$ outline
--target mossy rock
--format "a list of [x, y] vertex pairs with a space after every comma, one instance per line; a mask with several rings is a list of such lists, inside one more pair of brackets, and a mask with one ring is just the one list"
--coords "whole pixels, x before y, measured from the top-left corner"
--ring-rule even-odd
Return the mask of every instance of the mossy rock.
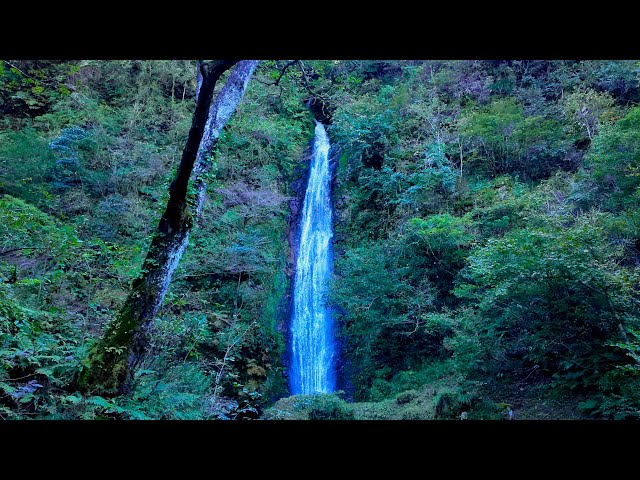
[[265, 410], [261, 419], [272, 420], [350, 420], [355, 418], [354, 410], [350, 404], [340, 398], [335, 394], [319, 394], [315, 395], [297, 395], [280, 399], [270, 408]]
[[318, 396], [314, 396], [311, 403], [311, 407], [309, 411], [309, 419], [314, 420], [350, 420], [354, 419], [354, 413], [351, 407], [344, 401], [332, 395], [320, 395]]
[[400, 405], [406, 404], [410, 402], [418, 397], [418, 393], [414, 390], [408, 390], [397, 395], [396, 398], [396, 402]]

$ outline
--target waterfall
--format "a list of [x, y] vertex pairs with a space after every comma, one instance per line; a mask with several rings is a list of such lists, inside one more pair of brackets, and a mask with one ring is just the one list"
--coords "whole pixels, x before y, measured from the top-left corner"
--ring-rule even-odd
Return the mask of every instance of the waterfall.
[[331, 242], [333, 234], [332, 227], [332, 209], [330, 199], [330, 177], [328, 156], [330, 145], [324, 126], [316, 121], [315, 134], [308, 183], [303, 205], [293, 293], [293, 308], [291, 322], [291, 353], [290, 384], [292, 394], [330, 393], [335, 390], [336, 375], [335, 368], [335, 349], [333, 333], [333, 322], [326, 298], [328, 282], [332, 272], [332, 259]]

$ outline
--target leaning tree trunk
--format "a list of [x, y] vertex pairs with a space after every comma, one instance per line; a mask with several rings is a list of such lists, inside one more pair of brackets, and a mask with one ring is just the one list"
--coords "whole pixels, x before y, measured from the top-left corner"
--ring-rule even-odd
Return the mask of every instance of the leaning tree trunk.
[[[153, 320], [161, 306], [173, 274], [188, 244], [190, 232], [204, 201], [206, 186], [203, 178], [210, 165], [211, 152], [229, 118], [235, 110], [243, 95], [250, 77], [258, 64], [256, 60], [236, 61], [222, 60], [200, 64], [197, 85], [197, 101], [191, 127], [177, 174], [170, 187], [170, 196], [164, 213], [155, 232], [142, 267], [142, 274], [133, 282], [131, 291], [117, 317], [108, 327], [103, 338], [90, 353], [87, 364], [80, 377], [78, 385], [85, 390], [104, 394], [125, 393], [130, 392], [134, 370], [144, 356], [148, 341], [148, 335]], [[215, 85], [221, 74], [238, 63], [213, 103], [211, 102]], [[193, 190], [189, 193], [190, 179]]]

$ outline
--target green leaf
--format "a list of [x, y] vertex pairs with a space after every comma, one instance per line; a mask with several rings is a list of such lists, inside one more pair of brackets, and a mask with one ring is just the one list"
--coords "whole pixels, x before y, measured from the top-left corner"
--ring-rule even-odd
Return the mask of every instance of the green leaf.
[[63, 403], [69, 403], [73, 405], [78, 403], [82, 398], [82, 396], [77, 392], [73, 394], [62, 398]]
[[86, 403], [93, 405], [94, 405], [107, 409], [113, 407], [113, 405], [108, 401], [102, 397], [100, 396], [92, 396], [86, 400]]
[[54, 375], [55, 371], [55, 367], [43, 367], [36, 369], [36, 373], [42, 374], [48, 376], [46, 377], [51, 377]]

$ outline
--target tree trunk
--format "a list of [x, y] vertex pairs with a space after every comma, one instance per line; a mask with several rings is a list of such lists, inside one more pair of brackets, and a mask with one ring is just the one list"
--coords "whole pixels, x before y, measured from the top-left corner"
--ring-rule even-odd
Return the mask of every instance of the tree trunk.
[[[177, 173], [169, 189], [170, 196], [164, 213], [153, 236], [152, 241], [143, 264], [141, 275], [133, 282], [131, 291], [117, 317], [108, 327], [104, 336], [89, 354], [88, 364], [79, 379], [79, 386], [85, 390], [104, 394], [127, 393], [131, 390], [133, 373], [144, 356], [152, 323], [163, 301], [173, 274], [188, 244], [189, 235], [198, 212], [202, 206], [206, 186], [202, 177], [210, 165], [210, 154], [224, 126], [236, 108], [242, 97], [249, 79], [257, 65], [258, 61], [219, 60], [210, 62], [199, 62], [197, 98], [192, 124]], [[212, 98], [215, 85], [221, 74], [238, 63], [213, 104]], [[188, 189], [193, 175], [192, 188], [195, 187], [195, 194]]]
[[221, 133], [223, 128], [241, 100], [250, 77], [259, 63], [257, 60], [244, 60], [237, 65], [212, 106], [198, 156], [194, 169], [194, 185], [196, 192], [196, 217], [200, 215], [204, 202], [206, 191], [205, 175], [211, 166], [211, 152]]

